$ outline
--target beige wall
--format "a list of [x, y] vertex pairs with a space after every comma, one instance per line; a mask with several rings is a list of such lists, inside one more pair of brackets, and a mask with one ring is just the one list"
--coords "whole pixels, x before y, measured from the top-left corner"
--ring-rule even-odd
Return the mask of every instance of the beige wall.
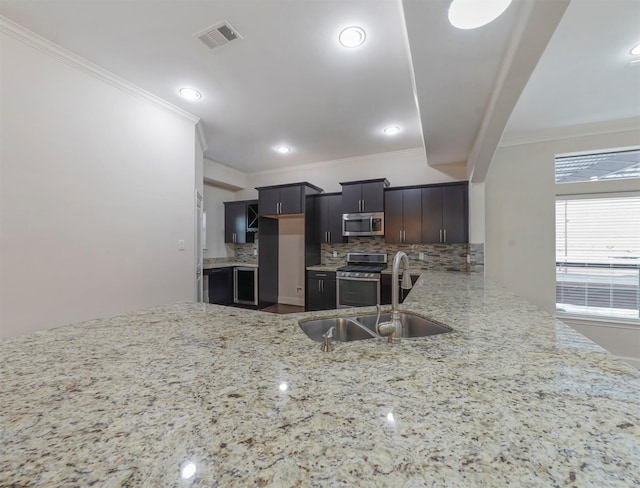
[[[504, 285], [551, 314], [555, 313], [555, 205], [556, 187], [554, 175], [555, 154], [623, 148], [640, 144], [640, 132], [636, 130], [619, 130], [621, 131], [500, 147], [493, 159], [485, 185], [485, 208], [486, 212], [485, 241], [485, 272], [488, 277]], [[628, 340], [628, 334], [618, 335], [611, 328], [611, 340], [602, 345], [616, 355], [627, 355], [627, 350], [623, 347]], [[640, 330], [635, 330], [636, 343], [640, 345]]]
[[304, 218], [283, 218], [279, 220], [279, 243], [278, 302], [286, 304], [304, 306], [305, 275], [304, 260]]
[[[99, 317], [109, 316], [164, 303], [193, 299], [195, 274], [194, 265], [195, 183], [194, 122], [94, 77], [3, 33], [0, 39], [2, 74], [0, 89], [0, 257], [0, 336], [6, 337]], [[178, 240], [185, 240], [185, 251], [178, 251]]]
[[235, 200], [235, 194], [233, 191], [208, 184], [204, 184], [204, 207], [206, 212], [207, 224], [207, 248], [204, 252], [204, 258], [223, 257], [229, 257], [234, 255], [233, 250], [233, 245], [225, 244], [224, 239], [224, 206], [223, 202]]

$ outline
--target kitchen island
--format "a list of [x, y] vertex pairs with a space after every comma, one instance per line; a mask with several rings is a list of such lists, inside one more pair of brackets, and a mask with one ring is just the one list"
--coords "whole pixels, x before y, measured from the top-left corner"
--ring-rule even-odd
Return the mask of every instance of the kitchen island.
[[299, 329], [298, 319], [361, 313], [361, 309], [278, 315], [205, 304], [182, 303], [27, 335], [0, 342], [0, 486], [412, 486], [529, 486], [623, 487], [640, 485], [640, 380], [638, 371], [616, 359], [562, 323], [478, 274], [425, 272], [401, 307], [449, 325], [454, 332], [390, 344], [375, 339], [337, 344], [334, 351], [326, 354]]

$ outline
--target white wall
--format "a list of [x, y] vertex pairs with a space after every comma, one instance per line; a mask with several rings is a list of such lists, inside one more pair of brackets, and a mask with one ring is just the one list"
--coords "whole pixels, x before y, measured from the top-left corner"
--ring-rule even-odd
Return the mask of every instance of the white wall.
[[212, 160], [204, 158], [204, 181], [214, 186], [228, 189], [233, 191], [243, 189], [247, 186], [247, 175], [240, 171]]
[[[504, 285], [551, 314], [555, 313], [555, 203], [556, 189], [554, 173], [555, 155], [583, 151], [595, 151], [627, 147], [640, 144], [640, 132], [636, 130], [621, 130], [615, 132], [528, 143], [500, 147], [494, 157], [486, 180], [485, 193], [486, 226], [485, 235], [485, 273], [491, 279]], [[605, 344], [613, 354], [624, 355], [616, 344], [622, 347], [628, 339], [621, 335]], [[640, 342], [640, 330], [636, 329], [636, 338]]]
[[[109, 316], [158, 304], [194, 299], [194, 189], [195, 185], [194, 122], [105, 82], [3, 33], [0, 39], [2, 74], [0, 89], [0, 269], [0, 336], [6, 337], [98, 317]], [[178, 251], [179, 239], [185, 240], [185, 251]]]
[[479, 183], [469, 182], [469, 242], [472, 243], [480, 244], [485, 242], [485, 182]]
[[279, 221], [279, 265], [278, 302], [285, 304], [304, 306], [305, 275], [304, 260], [304, 251], [305, 247], [304, 236], [304, 218], [281, 218]]
[[392, 186], [400, 186], [461, 181], [466, 179], [466, 167], [462, 165], [457, 165], [447, 168], [438, 169], [428, 166], [424, 150], [420, 148], [405, 151], [377, 154], [341, 160], [323, 162], [248, 174], [246, 188], [238, 192], [237, 196], [238, 200], [257, 198], [255, 187], [306, 181], [322, 188], [327, 192], [339, 192], [343, 189], [338, 182], [387, 177]]
[[233, 201], [236, 199], [233, 191], [208, 184], [204, 184], [204, 207], [206, 212], [207, 224], [207, 248], [204, 254], [204, 258], [223, 257], [230, 257], [234, 255], [233, 250], [233, 245], [227, 245], [224, 241], [224, 207], [223, 202], [228, 201]]

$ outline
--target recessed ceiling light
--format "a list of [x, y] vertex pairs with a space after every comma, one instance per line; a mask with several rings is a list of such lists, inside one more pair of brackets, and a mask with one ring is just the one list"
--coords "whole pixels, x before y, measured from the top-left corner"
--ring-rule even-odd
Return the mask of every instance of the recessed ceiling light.
[[394, 135], [398, 134], [401, 130], [400, 127], [396, 126], [389, 126], [391, 127], [387, 127], [382, 131], [387, 135]]
[[202, 97], [201, 93], [196, 90], [192, 88], [181, 88], [179, 91], [180, 95], [186, 99], [191, 100], [197, 100], [201, 98]]
[[448, 15], [449, 20], [452, 25], [460, 29], [473, 29], [487, 24], [499, 17], [507, 8], [510, 4], [512, 0], [485, 0], [481, 1], [475, 0], [453, 0], [449, 8]]
[[284, 146], [279, 146], [275, 148], [276, 151], [282, 154], [285, 154], [290, 152], [291, 150], [291, 148]]
[[640, 55], [640, 44], [637, 45], [631, 49], [630, 53], [632, 54], [630, 55]]
[[361, 28], [356, 26], [352, 26], [344, 29], [340, 32], [339, 37], [339, 42], [345, 47], [350, 48], [354, 48], [359, 46], [363, 44], [366, 38], [366, 32]]

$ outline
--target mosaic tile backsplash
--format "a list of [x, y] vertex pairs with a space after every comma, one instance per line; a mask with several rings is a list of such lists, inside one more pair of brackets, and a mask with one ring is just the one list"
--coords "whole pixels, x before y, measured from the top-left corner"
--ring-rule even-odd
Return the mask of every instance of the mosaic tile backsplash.
[[[390, 244], [385, 242], [383, 237], [350, 237], [348, 243], [321, 244], [321, 264], [326, 265], [342, 264], [346, 262], [347, 252], [386, 252], [388, 256], [388, 262], [391, 263], [395, 254], [399, 251], [405, 252], [410, 260], [410, 265], [430, 269], [464, 271], [468, 270], [467, 256], [469, 252], [469, 244]], [[419, 253], [424, 253], [424, 260], [419, 260]], [[337, 257], [332, 257], [335, 250]]]
[[[406, 253], [410, 261], [411, 266], [421, 267], [425, 269], [463, 271], [484, 272], [484, 244], [390, 244], [385, 242], [383, 237], [349, 237], [349, 243], [321, 244], [321, 265], [345, 265], [348, 252], [387, 252], [389, 264], [391, 263], [396, 252], [401, 251]], [[236, 244], [234, 260], [238, 262], [254, 262], [257, 260], [253, 250], [260, 250], [257, 235], [255, 242], [247, 244]], [[424, 253], [424, 261], [419, 259], [419, 253]], [[335, 250], [337, 257], [332, 257]]]

